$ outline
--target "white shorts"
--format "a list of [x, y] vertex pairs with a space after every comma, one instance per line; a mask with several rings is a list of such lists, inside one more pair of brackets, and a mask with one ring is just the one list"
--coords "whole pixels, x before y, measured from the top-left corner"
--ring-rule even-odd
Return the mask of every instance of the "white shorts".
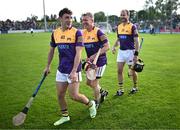
[[97, 68], [96, 73], [96, 78], [101, 78], [103, 75], [106, 67], [106, 63], [105, 65]]
[[133, 63], [134, 54], [135, 50], [121, 50], [119, 49], [117, 57], [117, 62], [124, 62], [128, 64], [128, 65], [132, 65]]
[[[66, 82], [71, 83], [71, 79], [69, 79], [69, 74], [67, 74], [59, 72], [59, 70], [57, 70], [56, 77], [56, 82]], [[82, 77], [81, 72], [78, 72], [77, 80], [75, 81], [79, 82], [82, 81]]]

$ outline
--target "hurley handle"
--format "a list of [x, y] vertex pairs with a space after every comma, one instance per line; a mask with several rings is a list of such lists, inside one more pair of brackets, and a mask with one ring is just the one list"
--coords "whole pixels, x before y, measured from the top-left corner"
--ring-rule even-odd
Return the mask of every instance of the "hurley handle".
[[101, 49], [100, 47], [93, 61], [93, 64], [97, 65], [96, 64], [98, 59], [101, 51]]

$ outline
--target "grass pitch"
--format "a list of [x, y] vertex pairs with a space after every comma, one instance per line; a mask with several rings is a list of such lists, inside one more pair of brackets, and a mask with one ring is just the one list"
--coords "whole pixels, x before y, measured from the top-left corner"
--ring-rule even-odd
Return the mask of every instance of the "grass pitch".
[[[143, 129], [180, 129], [180, 73], [180, 35], [176, 34], [161, 34], [157, 35], [141, 34], [141, 37], [144, 37], [144, 41], [141, 52], [140, 57], [144, 60], [145, 64], [144, 71], [139, 74], [139, 91], [136, 95], [129, 96], [128, 93], [132, 86], [131, 80], [127, 76], [127, 66], [126, 66], [124, 86], [125, 86], [125, 94], [121, 97], [113, 97], [118, 87], [116, 61], [116, 55], [113, 55], [110, 50], [108, 53], [108, 65], [101, 81], [101, 86], [110, 92], [106, 100], [100, 107], [96, 119], [90, 119], [88, 110], [84, 105], [72, 101], [67, 94], [68, 107], [71, 118], [71, 121], [60, 126], [54, 127], [53, 123], [60, 118], [60, 112], [57, 100], [55, 84], [55, 75], [58, 63], [58, 54], [57, 49], [51, 67], [51, 73], [44, 82], [30, 109], [25, 122], [23, 126], [16, 127], [12, 125], [12, 117], [18, 113], [24, 106], [37, 86], [40, 80], [47, 61], [48, 50], [49, 50], [50, 33], [39, 33], [32, 36], [29, 34], [6, 34], [0, 35], [0, 115], [0, 129], [10, 129], [14, 128], [23, 129], [31, 129], [35, 128], [42, 129], [54, 129], [58, 128], [67, 129]], [[92, 90], [85, 85], [85, 76], [83, 73], [83, 81], [80, 87], [80, 91], [92, 99]], [[109, 34], [108, 37], [112, 47], [116, 39], [116, 34]]]

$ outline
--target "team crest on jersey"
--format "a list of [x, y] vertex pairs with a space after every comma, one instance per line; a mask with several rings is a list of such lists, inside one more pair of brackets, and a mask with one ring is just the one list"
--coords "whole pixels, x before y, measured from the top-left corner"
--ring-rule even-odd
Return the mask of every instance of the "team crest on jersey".
[[95, 39], [93, 36], [92, 40], [96, 40]]
[[71, 38], [67, 38], [67, 41], [71, 41]]
[[88, 35], [87, 40], [90, 40], [92, 38], [89, 36]]
[[89, 36], [88, 35], [87, 40], [91, 40], [94, 41], [96, 39], [93, 37]]
[[130, 31], [128, 30], [122, 29], [121, 32], [125, 32], [128, 33]]
[[65, 35], [63, 35], [62, 34], [61, 39], [65, 39]]
[[69, 37], [67, 37], [67, 40], [64, 34], [63, 36], [62, 34], [61, 39], [66, 39], [67, 41], [71, 41], [71, 38]]

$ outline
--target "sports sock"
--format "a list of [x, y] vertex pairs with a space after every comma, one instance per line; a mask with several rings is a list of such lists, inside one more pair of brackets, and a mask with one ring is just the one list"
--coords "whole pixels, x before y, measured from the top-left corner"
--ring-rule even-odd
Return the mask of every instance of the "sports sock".
[[104, 91], [101, 87], [100, 89], [100, 93], [102, 93]]
[[93, 105], [91, 101], [90, 100], [87, 104], [89, 108]]
[[63, 118], [64, 117], [68, 117], [69, 116], [68, 111], [67, 109], [63, 109], [65, 110], [61, 110]]
[[124, 91], [123, 82], [119, 82], [119, 91], [120, 89], [123, 93]]
[[134, 88], [137, 88], [137, 82], [134, 82]]

